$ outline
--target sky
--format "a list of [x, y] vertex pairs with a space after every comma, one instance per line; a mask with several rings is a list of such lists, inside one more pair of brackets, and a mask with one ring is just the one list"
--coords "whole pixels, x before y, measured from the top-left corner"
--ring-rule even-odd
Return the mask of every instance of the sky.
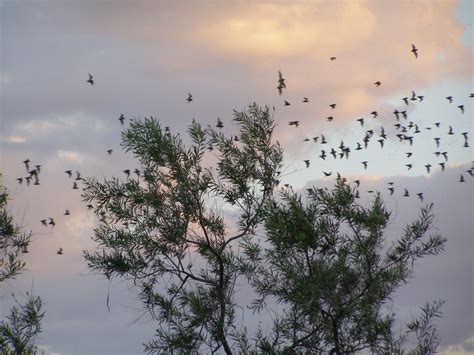
[[[138, 119], [152, 115], [183, 137], [193, 118], [206, 125], [215, 125], [218, 116], [224, 123], [224, 134], [236, 134], [236, 127], [231, 124], [233, 109], [241, 110], [253, 102], [275, 108], [275, 137], [286, 151], [282, 183], [289, 183], [299, 192], [312, 185], [330, 187], [337, 171], [351, 181], [361, 179], [361, 201], [368, 203], [371, 189], [381, 191], [394, 218], [388, 233], [396, 237], [427, 202], [435, 203], [436, 231], [448, 239], [443, 255], [425, 258], [417, 266], [414, 279], [395, 294], [396, 312], [407, 321], [425, 301], [445, 299], [444, 316], [438, 321], [443, 354], [474, 354], [473, 263], [473, 179], [467, 171], [472, 165], [473, 92], [473, 2], [444, 0], [361, 1], [177, 1], [0, 1], [0, 170], [11, 197], [10, 208], [17, 221], [34, 235], [27, 261], [27, 270], [16, 280], [0, 285], [0, 317], [4, 316], [12, 304], [12, 291], [20, 298], [31, 289], [43, 298], [46, 314], [42, 332], [37, 341], [46, 354], [142, 354], [142, 343], [154, 336], [154, 324], [142, 309], [132, 285], [117, 279], [110, 281], [89, 271], [81, 253], [84, 249], [93, 250], [92, 232], [98, 221], [85, 207], [64, 170], [80, 171], [82, 176], [123, 177], [122, 170], [138, 166], [133, 157], [121, 151], [119, 115]], [[40, 186], [19, 185], [16, 179], [25, 175], [24, 159], [41, 165]], [[420, 134], [409, 128], [414, 144], [398, 140], [394, 109], [407, 112], [407, 119], [400, 118], [400, 125], [418, 124]], [[349, 159], [334, 159], [329, 153], [331, 147], [337, 148], [341, 140], [352, 149]], [[367, 149], [354, 150], [369, 128], [375, 132]], [[278, 70], [285, 77], [286, 89], [278, 95]], [[54, 217], [57, 223], [54, 228], [41, 226], [40, 219]], [[440, 170], [443, 156], [435, 157], [435, 152], [449, 152], [444, 172]], [[383, 126], [387, 137], [381, 150], [378, 141]], [[397, 188], [392, 196], [386, 188], [389, 181]], [[413, 92], [424, 99], [403, 101], [404, 97], [411, 98]], [[468, 147], [464, 147], [462, 132], [468, 132]], [[95, 86], [87, 84], [88, 72], [93, 75]], [[299, 128], [287, 124], [291, 120], [299, 120]], [[418, 59], [411, 51], [413, 43], [418, 50]], [[411, 197], [402, 197], [404, 189], [409, 189]], [[58, 247], [65, 249], [62, 256], [55, 254]], [[415, 195], [424, 192], [423, 204]], [[110, 291], [110, 312], [105, 301]], [[329, 143], [321, 145], [321, 134]], [[194, 101], [185, 102], [189, 92]], [[329, 178], [324, 177], [323, 172], [333, 172]], [[433, 165], [429, 174], [424, 165]], [[320, 159], [322, 149], [328, 156]], [[364, 127], [357, 121], [364, 117]], [[369, 162], [365, 170], [361, 161]], [[439, 149], [434, 138], [440, 138]]]

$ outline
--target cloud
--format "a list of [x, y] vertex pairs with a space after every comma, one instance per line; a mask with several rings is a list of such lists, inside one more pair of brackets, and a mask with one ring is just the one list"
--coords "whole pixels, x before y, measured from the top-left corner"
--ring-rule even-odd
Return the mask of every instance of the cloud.
[[354, 181], [355, 180], [359, 180], [362, 182], [378, 182], [382, 180], [386, 179], [386, 177], [378, 175], [364, 174], [353, 174], [355, 175], [345, 176], [348, 180], [349, 181], [350, 180]]
[[70, 353], [66, 354], [66, 353], [50, 351], [51, 348], [52, 350], [52, 347], [47, 345], [37, 345], [38, 349], [42, 351], [45, 355], [68, 355], [72, 353]]
[[[53, 65], [61, 69], [40, 70], [33, 64], [25, 68], [16, 62], [9, 64], [25, 74], [16, 72], [17, 84], [11, 92], [5, 111], [17, 121], [26, 120], [37, 122], [48, 117], [45, 113], [71, 115], [71, 106], [78, 111], [91, 113], [91, 120], [81, 116], [74, 119], [77, 128], [91, 125], [96, 130], [105, 130], [108, 125], [96, 127], [106, 120], [99, 118], [119, 114], [120, 110], [126, 110], [132, 114], [160, 114], [161, 118], [172, 117], [173, 123], [182, 126], [198, 113], [205, 119], [212, 120], [216, 116], [255, 100], [280, 108], [285, 98], [292, 103], [291, 108], [282, 108], [278, 114], [283, 124], [296, 117], [307, 131], [316, 133], [327, 127], [325, 117], [334, 115], [333, 127], [348, 127], [350, 122], [360, 117], [370, 117], [371, 110], [377, 110], [382, 118], [392, 117], [391, 113], [396, 106], [393, 102], [415, 90], [420, 91], [445, 79], [466, 81], [472, 73], [473, 52], [462, 43], [463, 28], [454, 15], [457, 5], [456, 1], [400, 3], [371, 1], [267, 2], [242, 5], [238, 3], [204, 4], [174, 4], [139, 1], [130, 6], [126, 1], [112, 7], [107, 3], [62, 4], [53, 8], [41, 4], [21, 12], [26, 22], [29, 11], [42, 31], [66, 28], [57, 39], [60, 44], [54, 53], [42, 57], [47, 66]], [[276, 95], [277, 70], [282, 70], [289, 86], [282, 97]], [[32, 111], [18, 118], [21, 105], [15, 97], [26, 92], [33, 100], [24, 110]], [[85, 75], [89, 70], [94, 72], [98, 83], [94, 88], [84, 87]], [[294, 133], [286, 130], [277, 134], [283, 144], [294, 142]], [[181, 107], [188, 89], [197, 97], [191, 106]], [[78, 44], [77, 38], [99, 38], [93, 45]], [[412, 42], [418, 46], [420, 56], [416, 60], [410, 51]], [[288, 149], [295, 154], [299, 154], [301, 145], [292, 144]], [[41, 37], [31, 44], [37, 46], [46, 45]], [[302, 96], [310, 97], [310, 104], [300, 104]], [[330, 103], [338, 103], [334, 113], [327, 108]], [[11, 33], [6, 38], [7, 45], [15, 39]], [[381, 87], [375, 88], [373, 83], [377, 80], [383, 81]], [[210, 88], [219, 87], [220, 94], [216, 96]], [[44, 20], [36, 19], [38, 11], [44, 14]], [[53, 77], [55, 85], [43, 85]], [[18, 56], [25, 54], [21, 51], [10, 50]], [[331, 55], [338, 57], [334, 63], [329, 60]], [[45, 93], [39, 101], [38, 94], [43, 89]], [[34, 76], [35, 80], [28, 80], [22, 76]], [[55, 122], [67, 126], [70, 121]], [[119, 97], [134, 98], [125, 101]], [[8, 49], [16, 49], [12, 43]]]
[[58, 152], [57, 150], [57, 155], [59, 159], [69, 162], [74, 162], [79, 164], [83, 163], [85, 159], [84, 155], [78, 152], [66, 151], [59, 150]]
[[463, 343], [454, 345], [450, 345], [446, 347], [442, 347], [440, 352], [438, 353], [441, 355], [464, 355], [473, 354], [474, 352], [474, 336], [472, 336], [464, 342]]
[[24, 143], [27, 139], [26, 137], [17, 135], [11, 135], [9, 136], [3, 137], [2, 136], [0, 140], [9, 143]]
[[[66, 232], [69, 235], [76, 238], [82, 238], [86, 237], [90, 235], [90, 231], [97, 225], [97, 219], [93, 213], [89, 213], [86, 211], [81, 211], [70, 218], [65, 222]], [[82, 247], [82, 245], [79, 246]]]
[[[316, 48], [321, 52], [331, 53], [352, 42], [356, 43], [369, 37], [373, 32], [376, 22], [375, 16], [365, 5], [365, 1], [351, 1], [349, 2], [319, 3], [261, 3], [243, 7], [235, 6], [221, 13], [219, 17], [210, 22], [204, 22], [199, 24], [195, 38], [213, 49], [227, 52], [231, 55], [256, 57], [293, 57], [301, 55], [307, 55]], [[346, 26], [337, 26], [343, 22]]]
[[33, 136], [40, 135], [58, 134], [60, 132], [75, 130], [81, 127], [91, 129], [96, 132], [100, 132], [104, 130], [104, 123], [98, 118], [82, 112], [73, 112], [75, 113], [55, 114], [48, 118], [34, 118], [24, 122], [20, 123], [16, 126], [16, 130], [20, 131]]
[[33, 121], [34, 120], [27, 122], [20, 125], [18, 127], [19, 130], [29, 134], [30, 135], [37, 135], [48, 134], [55, 131], [59, 129], [60, 127], [59, 125], [49, 120], [37, 120]]
[[1, 89], [0, 94], [3, 90], [3, 86], [9, 84], [11, 80], [11, 76], [8, 72], [2, 71], [0, 71], [0, 91]]

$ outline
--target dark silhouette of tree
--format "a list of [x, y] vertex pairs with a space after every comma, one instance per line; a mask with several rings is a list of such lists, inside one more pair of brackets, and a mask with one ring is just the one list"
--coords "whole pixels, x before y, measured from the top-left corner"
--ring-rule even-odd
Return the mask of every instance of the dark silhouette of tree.
[[[403, 353], [408, 333], [394, 334], [395, 317], [387, 306], [394, 291], [410, 278], [415, 261], [427, 255], [440, 253], [446, 240], [437, 235], [427, 235], [433, 220], [430, 206], [423, 209], [419, 218], [407, 226], [401, 238], [389, 246], [383, 232], [391, 216], [378, 193], [369, 208], [357, 205], [356, 194], [340, 177], [333, 191], [312, 189], [306, 203], [291, 189], [285, 189], [280, 198], [275, 200], [273, 193], [282, 163], [282, 149], [272, 139], [274, 124], [270, 110], [253, 104], [243, 112], [234, 111], [234, 121], [239, 127], [239, 135], [227, 137], [219, 130], [209, 127], [204, 129], [194, 120], [189, 129], [192, 146], [185, 147], [180, 137], [161, 127], [155, 118], [131, 122], [130, 127], [122, 133], [122, 146], [138, 158], [141, 174], [120, 179], [86, 179], [83, 200], [92, 206], [101, 223], [95, 231], [96, 250], [84, 252], [89, 267], [109, 278], [116, 276], [131, 280], [138, 290], [143, 304], [158, 325], [156, 337], [144, 345], [149, 353], [170, 352], [189, 353], [208, 348], [213, 354], [221, 348], [227, 353], [277, 353], [326, 352], [341, 354], [367, 349], [377, 353]], [[260, 329], [253, 340], [248, 339], [245, 327], [239, 329], [236, 324], [236, 284], [246, 280], [255, 288], [256, 298], [252, 306], [258, 313], [270, 298], [284, 306], [284, 315], [276, 319], [271, 334], [266, 334]], [[440, 302], [423, 307], [421, 316], [408, 325], [407, 332], [414, 334], [419, 342], [414, 352], [437, 349], [437, 333], [432, 320], [439, 315]], [[255, 235], [265, 233], [267, 241], [261, 243]]]
[[21, 256], [28, 251], [28, 247], [31, 237], [31, 233], [23, 233], [20, 227], [14, 224], [13, 218], [7, 209], [8, 193], [0, 184], [0, 282], [4, 282], [8, 279], [13, 279], [24, 269], [25, 265], [24, 261], [21, 260]]
[[[35, 354], [37, 349], [34, 343], [35, 338], [41, 331], [41, 322], [44, 316], [40, 297], [27, 293], [27, 300], [25, 304], [21, 304], [15, 299], [17, 306], [13, 307], [10, 313], [5, 319], [0, 322], [0, 352], [3, 354]], [[13, 279], [24, 270], [25, 264], [21, 259], [22, 255], [28, 252], [28, 247], [31, 240], [31, 233], [23, 233], [20, 227], [15, 224], [11, 215], [7, 209], [8, 193], [0, 184], [0, 283]]]
[[[114, 178], [100, 182], [93, 178], [87, 179], [83, 197], [86, 202], [94, 204], [95, 211], [102, 221], [95, 233], [98, 250], [84, 253], [90, 268], [111, 277], [115, 275], [131, 279], [138, 288], [144, 305], [158, 322], [157, 337], [144, 346], [148, 352], [176, 352], [191, 353], [206, 344], [213, 353], [222, 347], [227, 354], [232, 354], [231, 341], [234, 332], [235, 314], [234, 288], [237, 278], [242, 274], [237, 247], [244, 238], [250, 238], [262, 220], [262, 207], [273, 191], [277, 171], [282, 159], [281, 147], [271, 139], [274, 124], [269, 108], [261, 108], [254, 104], [243, 112], [234, 112], [234, 122], [241, 128], [238, 137], [228, 137], [211, 127], [204, 129], [194, 120], [189, 129], [192, 147], [185, 147], [180, 137], [162, 129], [158, 121], [153, 118], [131, 122], [130, 126], [122, 135], [122, 144], [125, 150], [133, 152], [141, 164], [142, 177], [130, 178], [124, 181]], [[216, 160], [216, 164], [209, 164], [209, 160]]]
[[[274, 322], [273, 333], [268, 336], [260, 335], [258, 348], [264, 352], [325, 352], [345, 354], [366, 350], [382, 354], [404, 353], [405, 334], [394, 335], [395, 314], [390, 311], [391, 294], [412, 276], [414, 263], [425, 256], [438, 254], [442, 249], [446, 240], [436, 234], [428, 234], [433, 221], [432, 205], [423, 208], [418, 219], [408, 225], [400, 238], [390, 244], [385, 235], [385, 229], [390, 220], [390, 214], [385, 207], [379, 193], [375, 196], [369, 207], [359, 205], [356, 196], [357, 190], [346, 184], [343, 178], [339, 178], [333, 190], [312, 188], [305, 203], [301, 196], [289, 189], [283, 191], [279, 200], [271, 199], [265, 206], [265, 228], [269, 246], [265, 252], [252, 257], [253, 267], [249, 276], [260, 297], [252, 305], [259, 310], [269, 296], [285, 306], [285, 314]], [[442, 301], [423, 306], [421, 316], [408, 324], [407, 332], [416, 334], [417, 344], [412, 353], [423, 354], [433, 353], [438, 345], [437, 333], [432, 321], [438, 316]]]
[[6, 319], [0, 322], [0, 349], [1, 353], [6, 355], [11, 354], [36, 354], [37, 348], [34, 344], [35, 337], [42, 331], [41, 325], [44, 315], [42, 308], [41, 298], [27, 293], [27, 298], [26, 303], [22, 304], [15, 300], [17, 305], [13, 307]]

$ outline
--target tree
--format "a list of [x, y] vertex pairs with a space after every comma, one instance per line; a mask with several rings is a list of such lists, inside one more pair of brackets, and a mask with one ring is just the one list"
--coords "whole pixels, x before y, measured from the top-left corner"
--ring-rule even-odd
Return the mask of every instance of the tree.
[[[411, 275], [415, 261], [429, 254], [437, 254], [443, 249], [444, 239], [437, 235], [426, 236], [433, 220], [430, 205], [422, 210], [419, 219], [407, 226], [403, 236], [390, 247], [383, 232], [391, 217], [378, 193], [369, 209], [357, 204], [355, 191], [339, 179], [334, 190], [312, 189], [306, 205], [298, 194], [287, 188], [278, 200], [273, 195], [282, 161], [282, 148], [271, 140], [274, 124], [269, 108], [252, 105], [243, 112], [234, 111], [234, 121], [240, 128], [238, 136], [225, 137], [220, 131], [210, 127], [204, 129], [194, 120], [188, 129], [193, 144], [186, 149], [179, 135], [175, 135], [153, 118], [133, 122], [122, 134], [122, 146], [136, 156], [140, 164], [136, 178], [86, 179], [83, 200], [92, 206], [101, 223], [94, 234], [98, 249], [84, 252], [90, 269], [104, 274], [107, 278], [120, 277], [131, 280], [138, 290], [143, 304], [158, 324], [156, 337], [144, 346], [149, 353], [162, 352], [192, 353], [207, 347], [213, 354], [221, 348], [227, 353], [271, 353], [320, 352], [347, 353], [365, 349], [380, 353], [402, 353], [406, 335], [394, 333], [395, 316], [387, 307], [394, 290], [407, 281]], [[236, 326], [236, 283], [246, 280], [254, 287], [256, 298], [252, 308], [258, 312], [271, 297], [283, 305], [284, 315], [276, 320], [270, 335], [258, 330], [252, 346], [245, 329]], [[417, 336], [420, 351], [437, 348], [437, 334], [432, 320], [439, 315], [440, 303], [424, 306], [421, 317], [412, 321], [406, 328]], [[266, 242], [258, 242], [258, 234], [266, 236]]]
[[[285, 306], [284, 314], [274, 322], [273, 333], [268, 336], [259, 335], [259, 350], [266, 352], [307, 352], [354, 353], [365, 349], [382, 354], [402, 353], [406, 334], [394, 335], [395, 316], [389, 309], [391, 296], [396, 289], [407, 282], [412, 275], [414, 263], [425, 256], [438, 254], [442, 250], [446, 240], [436, 234], [428, 234], [433, 221], [432, 205], [422, 208], [419, 218], [406, 227], [401, 238], [389, 244], [384, 232], [390, 220], [390, 214], [384, 205], [379, 193], [367, 208], [357, 203], [357, 190], [346, 184], [343, 178], [339, 178], [333, 190], [311, 188], [306, 203], [299, 194], [287, 189], [282, 192], [280, 200], [272, 199], [265, 204], [265, 228], [268, 245], [264, 253], [256, 254], [250, 259], [254, 262], [250, 278], [259, 295], [253, 306], [259, 310], [269, 296]], [[433, 353], [438, 345], [436, 329], [432, 322], [438, 316], [441, 302], [424, 305], [420, 317], [408, 324], [408, 332], [415, 333], [418, 342], [412, 353], [420, 354]]]
[[[17, 305], [12, 308], [9, 316], [4, 320], [0, 322], [0, 352], [3, 354], [35, 354], [37, 349], [34, 343], [35, 338], [41, 331], [41, 322], [44, 316], [40, 297], [27, 293], [27, 300], [25, 304], [21, 304], [15, 299]], [[14, 224], [13, 218], [7, 209], [8, 193], [0, 184], [0, 283], [13, 279], [24, 270], [25, 264], [21, 259], [22, 255], [28, 252], [28, 247], [31, 240], [31, 233], [23, 233], [20, 227]]]
[[[141, 164], [141, 177], [129, 178], [125, 181], [114, 178], [101, 182], [93, 178], [87, 179], [83, 195], [85, 202], [94, 204], [95, 212], [102, 222], [96, 230], [94, 239], [98, 244], [98, 250], [84, 253], [89, 267], [110, 277], [117, 276], [132, 280], [139, 290], [142, 301], [154, 319], [158, 322], [157, 337], [145, 345], [147, 352], [190, 352], [199, 350], [205, 344], [213, 353], [222, 347], [227, 354], [232, 354], [231, 340], [235, 333], [235, 285], [237, 278], [243, 274], [237, 246], [244, 240], [251, 238], [262, 220], [263, 206], [272, 193], [282, 158], [281, 146], [271, 141], [274, 124], [269, 107], [261, 108], [254, 104], [242, 112], [234, 111], [234, 120], [241, 132], [235, 137], [225, 137], [221, 132], [210, 127], [204, 129], [194, 120], [188, 130], [192, 143], [190, 148], [185, 147], [180, 137], [162, 129], [158, 121], [153, 118], [132, 122], [127, 130], [122, 133], [122, 144], [126, 151], [132, 151]], [[211, 162], [216, 159], [215, 169]]]
[[28, 247], [31, 237], [31, 233], [23, 233], [20, 227], [14, 224], [13, 218], [7, 209], [8, 193], [0, 184], [0, 282], [4, 282], [8, 279], [13, 279], [25, 268], [25, 263], [21, 260], [21, 256], [26, 253], [28, 253]]
[[36, 354], [37, 348], [34, 344], [35, 337], [42, 331], [41, 324], [44, 314], [42, 310], [42, 303], [40, 297], [27, 293], [27, 300], [23, 305], [15, 300], [17, 305], [13, 307], [6, 319], [0, 323], [0, 350], [2, 354], [23, 354], [27, 355], [32, 354]]

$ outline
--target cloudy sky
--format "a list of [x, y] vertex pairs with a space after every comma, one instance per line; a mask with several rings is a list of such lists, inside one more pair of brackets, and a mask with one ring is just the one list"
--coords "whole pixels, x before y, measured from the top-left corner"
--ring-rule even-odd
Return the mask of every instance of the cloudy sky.
[[[154, 325], [143, 311], [130, 284], [120, 280], [106, 281], [104, 277], [91, 274], [82, 258], [82, 250], [95, 248], [91, 239], [97, 219], [86, 209], [64, 170], [79, 170], [83, 176], [111, 177], [138, 166], [132, 157], [120, 151], [120, 113], [131, 119], [154, 115], [175, 132], [184, 133], [193, 118], [205, 124], [215, 124], [217, 116], [224, 121], [224, 133], [236, 133], [231, 123], [233, 109], [243, 109], [252, 102], [275, 107], [276, 137], [285, 149], [284, 182], [300, 190], [312, 185], [330, 186], [337, 171], [352, 181], [361, 179], [361, 201], [369, 201], [367, 190], [381, 190], [395, 218], [388, 231], [396, 237], [426, 202], [435, 202], [436, 230], [448, 239], [445, 254], [425, 259], [418, 267], [413, 281], [396, 293], [396, 311], [408, 320], [425, 301], [445, 299], [444, 316], [439, 322], [443, 349], [447, 355], [474, 352], [473, 267], [473, 179], [467, 171], [473, 162], [472, 147], [466, 147], [462, 132], [468, 132], [468, 144], [472, 146], [473, 47], [472, 34], [473, 1], [438, 0], [360, 1], [141, 1], [0, 1], [0, 169], [12, 198], [10, 206], [18, 222], [35, 235], [27, 260], [28, 270], [20, 278], [0, 287], [0, 317], [11, 306], [11, 291], [21, 297], [31, 288], [44, 299], [46, 314], [44, 330], [37, 342], [47, 354], [141, 354], [143, 342], [154, 334]], [[24, 159], [41, 165], [41, 186], [18, 185], [16, 178], [25, 176]], [[414, 139], [413, 145], [398, 139], [394, 110], [406, 111], [407, 119], [399, 119]], [[337, 148], [341, 140], [352, 149], [349, 159], [334, 159], [329, 153], [331, 147]], [[369, 128], [375, 131], [367, 149], [355, 150]], [[284, 75], [287, 87], [280, 97], [276, 88], [279, 69]], [[54, 217], [57, 223], [55, 229], [41, 226], [40, 219]], [[440, 171], [444, 156], [434, 156], [436, 152], [447, 152], [446, 170]], [[383, 126], [386, 132], [383, 150], [378, 141]], [[424, 98], [403, 102], [404, 97], [412, 98], [412, 92]], [[94, 76], [95, 86], [86, 83], [89, 72]], [[387, 191], [388, 182], [394, 182], [394, 196]], [[106, 300], [109, 289], [111, 311], [107, 311]], [[289, 126], [289, 120], [299, 120], [299, 127]], [[64, 256], [55, 255], [58, 247], [64, 248]], [[418, 58], [410, 51], [414, 43], [418, 51]], [[190, 104], [185, 100], [189, 91], [194, 97]], [[424, 192], [423, 205], [415, 195]], [[330, 178], [323, 178], [323, 171], [334, 173]], [[402, 197], [405, 188], [409, 189], [411, 197]], [[364, 127], [359, 126], [358, 118], [364, 118]], [[429, 175], [424, 165], [433, 165]], [[321, 145], [321, 134], [329, 143]], [[329, 157], [320, 159], [322, 149]], [[71, 216], [64, 216], [65, 209], [70, 209]], [[304, 159], [312, 161], [306, 169]], [[369, 162], [366, 171], [361, 162]], [[434, 138], [440, 138], [439, 149]]]

